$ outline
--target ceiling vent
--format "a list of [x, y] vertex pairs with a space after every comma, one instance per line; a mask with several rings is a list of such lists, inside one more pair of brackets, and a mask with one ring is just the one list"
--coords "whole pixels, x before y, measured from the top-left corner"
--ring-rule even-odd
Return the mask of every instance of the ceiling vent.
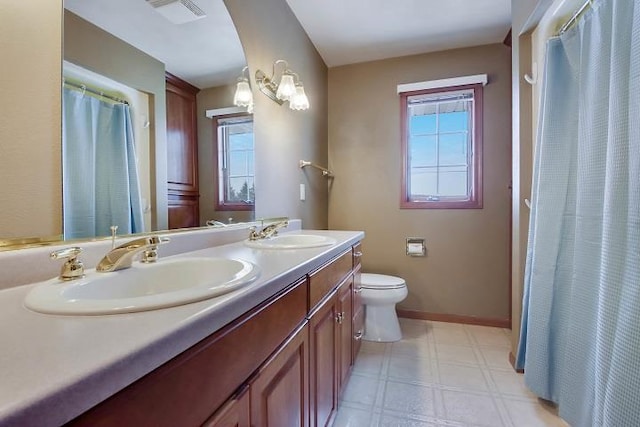
[[171, 22], [175, 24], [181, 24], [194, 21], [205, 17], [206, 15], [199, 7], [190, 0], [147, 0], [148, 3], [158, 12]]

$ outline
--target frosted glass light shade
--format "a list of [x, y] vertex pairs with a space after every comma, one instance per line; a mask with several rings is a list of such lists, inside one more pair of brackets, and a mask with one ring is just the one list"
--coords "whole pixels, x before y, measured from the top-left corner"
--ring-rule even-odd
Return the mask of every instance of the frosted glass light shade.
[[305, 110], [309, 108], [310, 104], [307, 96], [306, 95], [302, 84], [297, 84], [295, 87], [295, 93], [289, 101], [289, 105], [292, 110]]
[[296, 87], [294, 81], [293, 74], [283, 74], [276, 93], [276, 97], [281, 100], [288, 101], [294, 95], [296, 91]]
[[236, 90], [233, 101], [236, 106], [244, 107], [248, 107], [253, 104], [253, 98], [250, 86], [246, 78], [243, 78], [237, 82]]

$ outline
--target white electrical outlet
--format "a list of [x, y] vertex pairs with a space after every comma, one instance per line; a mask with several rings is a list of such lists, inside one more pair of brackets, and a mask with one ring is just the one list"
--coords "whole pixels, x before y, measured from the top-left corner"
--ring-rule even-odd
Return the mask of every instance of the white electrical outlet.
[[300, 184], [300, 201], [305, 201], [306, 199], [306, 193], [305, 184]]

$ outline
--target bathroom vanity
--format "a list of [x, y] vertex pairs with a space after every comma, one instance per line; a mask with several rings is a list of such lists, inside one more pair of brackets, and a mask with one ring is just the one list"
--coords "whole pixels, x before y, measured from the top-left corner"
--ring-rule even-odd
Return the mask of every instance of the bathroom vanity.
[[[208, 300], [165, 309], [136, 313], [101, 316], [52, 316], [32, 312], [23, 307], [11, 310], [23, 328], [43, 327], [40, 331], [24, 329], [36, 342], [18, 342], [17, 333], [7, 338], [16, 342], [8, 357], [2, 356], [2, 386], [15, 384], [18, 392], [0, 391], [0, 425], [41, 425], [104, 426], [127, 425], [146, 426], [282, 426], [286, 425], [325, 426], [335, 413], [340, 393], [345, 385], [362, 337], [363, 319], [359, 290], [361, 232], [319, 231], [314, 233], [331, 237], [337, 242], [331, 246], [294, 250], [254, 249], [240, 242], [178, 255], [203, 257], [212, 256], [244, 259], [259, 266], [262, 274], [256, 281], [232, 293]], [[0, 307], [24, 298], [29, 286], [0, 292]], [[40, 353], [20, 360], [15, 355], [31, 351]], [[27, 384], [19, 384], [21, 377]]]

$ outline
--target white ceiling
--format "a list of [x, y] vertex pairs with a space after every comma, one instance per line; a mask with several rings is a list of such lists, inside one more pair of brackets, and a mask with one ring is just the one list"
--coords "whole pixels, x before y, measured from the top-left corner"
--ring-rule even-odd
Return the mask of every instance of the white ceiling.
[[457, 48], [502, 42], [507, 34], [511, 24], [511, 0], [286, 0], [325, 62], [330, 67], [354, 63]]
[[[235, 82], [246, 62], [244, 54], [236, 29], [222, 0], [192, 0], [206, 13], [206, 17], [193, 22], [177, 25], [173, 24], [157, 12], [144, 0], [64, 0], [65, 8], [139, 49], [165, 64], [167, 71], [200, 88], [214, 87]], [[100, 47], [96, 46], [98, 53]]]
[[[286, 0], [326, 63], [330, 67], [353, 63], [470, 46], [502, 42], [509, 30], [511, 19], [510, 0]], [[232, 21], [222, 0], [193, 0], [208, 16], [190, 23], [173, 25], [143, 0], [64, 0], [66, 8], [164, 63], [168, 71], [200, 88], [212, 87], [235, 82], [246, 62], [240, 41]]]

